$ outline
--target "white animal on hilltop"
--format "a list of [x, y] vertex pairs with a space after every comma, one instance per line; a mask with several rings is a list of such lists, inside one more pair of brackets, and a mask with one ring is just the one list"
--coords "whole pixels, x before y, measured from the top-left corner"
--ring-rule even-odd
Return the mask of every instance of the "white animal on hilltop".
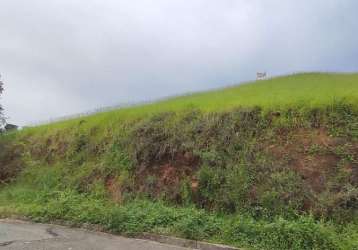
[[257, 78], [256, 76], [257, 80], [263, 80], [267, 78], [267, 73], [265, 72], [257, 72]]

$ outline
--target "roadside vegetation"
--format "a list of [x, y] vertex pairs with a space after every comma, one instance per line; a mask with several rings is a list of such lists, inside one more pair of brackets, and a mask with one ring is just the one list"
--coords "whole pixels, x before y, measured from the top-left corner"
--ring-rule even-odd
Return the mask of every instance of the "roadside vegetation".
[[78, 225], [88, 223], [101, 225], [105, 230], [123, 234], [134, 235], [144, 232], [152, 232], [215, 242], [256, 249], [358, 249], [358, 74], [329, 74], [309, 73], [277, 78], [220, 90], [180, 97], [152, 104], [97, 114], [93, 116], [36, 127], [4, 135], [0, 139], [0, 215], [5, 216], [25, 216], [37, 221], [65, 220]]

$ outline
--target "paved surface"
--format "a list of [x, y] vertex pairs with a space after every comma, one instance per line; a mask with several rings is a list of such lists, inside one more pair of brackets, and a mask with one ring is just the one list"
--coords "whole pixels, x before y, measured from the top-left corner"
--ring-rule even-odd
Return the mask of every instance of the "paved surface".
[[41, 224], [34, 224], [23, 222], [0, 220], [0, 250], [6, 249], [17, 250], [80, 250], [153, 250], [188, 250], [184, 248], [162, 244], [150, 241], [124, 238], [125, 237], [114, 236], [109, 234], [90, 232], [84, 230], [67, 228], [66, 227]]

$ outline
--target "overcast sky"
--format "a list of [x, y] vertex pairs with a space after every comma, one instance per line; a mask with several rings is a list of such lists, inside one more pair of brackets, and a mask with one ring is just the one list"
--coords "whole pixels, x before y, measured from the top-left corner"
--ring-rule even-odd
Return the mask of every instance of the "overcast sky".
[[0, 0], [0, 69], [6, 90], [0, 100], [10, 121], [21, 125], [116, 104], [155, 99], [165, 96], [219, 87], [254, 79], [257, 71], [267, 71], [270, 76], [300, 71], [358, 71], [358, 0], [189, 0]]

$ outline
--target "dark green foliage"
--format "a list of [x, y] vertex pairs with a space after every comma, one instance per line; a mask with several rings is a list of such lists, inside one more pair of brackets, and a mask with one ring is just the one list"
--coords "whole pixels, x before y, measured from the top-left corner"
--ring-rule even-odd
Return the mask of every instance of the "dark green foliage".
[[0, 142], [0, 184], [9, 182], [16, 177], [19, 172], [23, 169], [23, 160], [22, 162], [23, 147], [21, 144], [17, 144], [14, 140], [14, 135], [1, 135]]
[[[325, 195], [312, 190], [304, 177], [295, 171], [290, 158], [292, 153], [306, 154], [303, 152], [283, 152], [288, 155], [279, 161], [272, 156], [266, 149], [271, 145], [279, 145], [281, 136], [286, 136], [288, 141], [291, 132], [293, 136], [301, 129], [324, 129], [328, 128], [332, 131], [340, 131], [341, 140], [348, 141], [352, 139], [351, 125], [357, 123], [358, 116], [353, 107], [342, 103], [338, 103], [330, 107], [311, 109], [292, 108], [278, 112], [263, 112], [259, 108], [245, 109], [239, 109], [224, 113], [214, 113], [204, 114], [196, 110], [187, 110], [182, 113], [168, 113], [160, 114], [137, 123], [130, 133], [130, 139], [129, 146], [132, 150], [133, 161], [139, 166], [148, 168], [165, 163], [174, 165], [178, 161], [177, 156], [186, 152], [191, 152], [200, 159], [200, 167], [192, 166], [199, 183], [197, 193], [189, 195], [195, 203], [204, 208], [229, 212], [242, 211], [248, 211], [256, 216], [270, 217], [275, 215], [294, 216], [298, 213], [313, 211], [318, 215], [331, 216], [322, 209], [322, 199]], [[319, 145], [313, 144], [307, 149], [307, 154], [317, 155], [326, 150]], [[349, 156], [344, 156], [348, 162], [353, 162], [355, 151]], [[332, 189], [328, 192], [333, 198], [338, 192]], [[346, 197], [348, 193], [342, 189], [339, 196]], [[338, 175], [329, 180], [337, 184]], [[188, 192], [181, 192], [185, 196], [181, 200], [187, 200]], [[349, 122], [339, 122], [339, 120], [348, 118]], [[341, 152], [349, 152], [346, 148]], [[354, 208], [347, 208], [353, 212]]]
[[299, 250], [304, 249], [340, 249], [339, 244], [335, 235], [329, 227], [330, 226], [324, 227], [309, 217], [299, 217], [294, 222], [282, 219], [282, 218], [275, 219], [272, 223], [258, 223], [251, 219], [242, 219], [239, 221], [232, 223], [232, 227], [229, 229], [230, 233], [230, 238], [235, 241], [236, 240], [242, 239], [246, 240], [249, 245], [255, 245], [262, 249], [295, 249]]
[[327, 108], [325, 114], [327, 118], [327, 125], [331, 131], [332, 135], [339, 136], [349, 137], [353, 138], [358, 139], [358, 123], [357, 118], [358, 114], [358, 110], [356, 106], [351, 104], [346, 103], [343, 101], [337, 101], [335, 104]]
[[123, 171], [133, 171], [133, 164], [129, 156], [123, 148], [123, 145], [119, 142], [114, 142], [107, 150], [107, 151], [104, 155], [104, 161], [105, 167], [109, 170], [109, 174], [113, 175], [117, 175], [121, 173]]

